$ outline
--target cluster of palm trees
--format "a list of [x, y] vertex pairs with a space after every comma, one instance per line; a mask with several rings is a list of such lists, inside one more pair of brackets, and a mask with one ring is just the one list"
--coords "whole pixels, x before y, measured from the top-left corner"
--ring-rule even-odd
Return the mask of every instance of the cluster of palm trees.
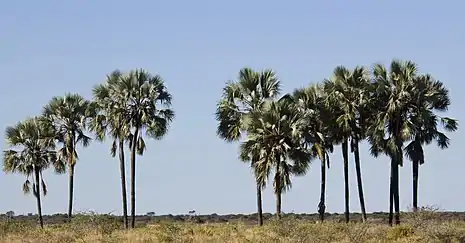
[[[390, 201], [389, 222], [392, 226], [395, 210], [395, 223], [399, 224], [399, 166], [403, 165], [404, 153], [413, 163], [413, 207], [417, 210], [418, 167], [425, 162], [423, 148], [434, 141], [440, 148], [448, 148], [449, 138], [439, 129], [440, 123], [445, 131], [456, 131], [459, 123], [454, 119], [441, 116], [437, 112], [446, 111], [450, 103], [448, 90], [430, 75], [418, 73], [416, 64], [410, 61], [393, 60], [388, 68], [380, 64], [373, 65], [372, 72], [361, 66], [350, 70], [342, 66], [335, 68], [331, 78], [284, 95], [280, 96], [281, 83], [272, 70], [257, 71], [247, 68], [240, 70], [238, 80], [227, 83], [217, 107], [216, 118], [219, 123], [217, 129], [218, 136], [229, 142], [240, 141], [239, 158], [245, 162], [249, 162], [256, 178], [258, 215], [259, 226], [263, 224], [261, 193], [273, 173], [273, 186], [276, 197], [276, 217], [281, 218], [281, 194], [291, 188], [291, 177], [305, 175], [312, 160], [319, 159], [321, 163], [321, 192], [318, 207], [320, 219], [324, 220], [325, 208], [326, 172], [334, 146], [341, 145], [344, 169], [345, 193], [345, 220], [349, 222], [349, 180], [348, 175], [349, 149], [354, 156], [360, 203], [363, 222], [366, 218], [359, 152], [359, 143], [364, 140], [369, 141], [371, 154], [375, 157], [383, 153], [391, 158]], [[77, 94], [68, 93], [60, 97], [55, 97], [44, 107], [41, 115], [25, 119], [15, 125], [6, 128], [6, 139], [10, 148], [3, 152], [3, 170], [8, 173], [19, 173], [27, 176], [22, 188], [25, 193], [32, 191], [36, 198], [40, 225], [43, 227], [41, 204], [41, 192], [44, 196], [48, 191], [41, 172], [51, 167], [58, 173], [69, 173], [69, 194], [68, 219], [72, 218], [74, 171], [78, 159], [77, 146], [88, 147], [93, 137], [100, 141], [110, 137], [112, 141], [110, 152], [112, 158], [118, 156], [120, 164], [124, 226], [129, 229], [126, 189], [125, 146], [130, 150], [131, 228], [135, 226], [135, 183], [136, 157], [143, 154], [146, 148], [143, 136], [161, 140], [175, 117], [170, 105], [172, 97], [160, 76], [151, 74], [141, 68], [123, 73], [117, 69], [109, 74], [104, 83], [93, 87], [93, 100], [88, 100]]]
[[447, 148], [450, 140], [441, 130], [441, 124], [443, 130], [451, 132], [458, 129], [457, 120], [437, 114], [447, 110], [450, 103], [449, 92], [440, 81], [434, 79], [431, 75], [418, 73], [416, 64], [410, 61], [393, 60], [388, 68], [381, 64], [374, 64], [371, 69], [359, 66], [350, 70], [341, 65], [335, 68], [332, 77], [321, 82], [298, 89], [291, 93], [280, 96], [280, 81], [272, 70], [255, 71], [249, 68], [240, 69], [238, 80], [228, 82], [224, 88], [222, 97], [217, 104], [216, 118], [218, 122], [217, 133], [219, 137], [229, 142], [240, 141], [239, 159], [250, 164], [255, 176], [257, 189], [258, 223], [263, 225], [261, 193], [268, 180], [272, 180], [274, 192], [276, 196], [276, 213], [278, 220], [281, 216], [281, 194], [290, 189], [292, 176], [305, 175], [312, 160], [317, 159], [321, 161], [321, 191], [318, 209], [320, 220], [324, 220], [325, 208], [326, 172], [334, 146], [341, 145], [342, 151], [345, 191], [345, 221], [349, 222], [349, 181], [348, 174], [349, 152], [353, 153], [362, 215], [362, 220], [366, 221], [365, 203], [363, 191], [359, 144], [365, 139], [370, 145], [370, 153], [376, 157], [381, 154], [387, 155], [391, 160], [389, 225], [400, 223], [399, 195], [399, 166], [403, 165], [404, 155], [411, 160], [413, 167], [413, 209], [418, 210], [417, 196], [418, 192], [418, 167], [425, 162], [423, 147], [435, 141], [440, 148]]
[[3, 170], [7, 173], [19, 173], [25, 175], [26, 179], [23, 185], [23, 192], [29, 193], [32, 186], [32, 191], [37, 200], [37, 207], [40, 225], [43, 228], [41, 200], [41, 192], [44, 196], [48, 192], [42, 174], [45, 169], [52, 168], [58, 173], [69, 173], [69, 194], [68, 217], [70, 221], [72, 216], [74, 171], [78, 157], [76, 150], [77, 146], [87, 147], [92, 140], [91, 135], [102, 142], [106, 137], [112, 138], [111, 155], [115, 158], [117, 151], [120, 162], [124, 226], [129, 227], [127, 208], [124, 148], [127, 144], [130, 150], [131, 210], [131, 228], [135, 226], [135, 183], [136, 155], [143, 155], [145, 148], [144, 136], [160, 140], [167, 132], [170, 124], [174, 118], [174, 112], [170, 109], [172, 96], [167, 90], [161, 77], [157, 75], [152, 75], [141, 68], [124, 73], [117, 69], [108, 75], [105, 82], [93, 88], [93, 100], [87, 100], [78, 94], [68, 93], [60, 97], [53, 97], [49, 103], [44, 107], [41, 115], [25, 119], [12, 126], [6, 128], [6, 140], [10, 148], [4, 151], [3, 158]]

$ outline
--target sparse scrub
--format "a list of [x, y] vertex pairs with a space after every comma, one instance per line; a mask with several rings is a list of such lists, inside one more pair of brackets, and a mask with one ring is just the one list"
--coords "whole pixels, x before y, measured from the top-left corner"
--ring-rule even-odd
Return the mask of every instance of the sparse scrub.
[[316, 223], [305, 220], [286, 218], [279, 221], [273, 220], [265, 222], [263, 227], [249, 225], [242, 222], [230, 223], [210, 223], [200, 224], [173, 222], [160, 222], [141, 227], [128, 231], [124, 230], [119, 221], [115, 226], [115, 219], [104, 215], [76, 215], [74, 222], [64, 224], [48, 225], [43, 229], [33, 224], [21, 222], [0, 222], [0, 242], [28, 242], [32, 243], [41, 242], [59, 243], [84, 242], [181, 242], [185, 243], [204, 242], [255, 242], [259, 243], [286, 242], [316, 242], [422, 242], [463, 242], [465, 238], [465, 221], [446, 221], [442, 222], [440, 218], [428, 221], [419, 227], [415, 227], [408, 223], [394, 227], [390, 227], [384, 224], [370, 223], [352, 223], [346, 224], [327, 220], [323, 223]]

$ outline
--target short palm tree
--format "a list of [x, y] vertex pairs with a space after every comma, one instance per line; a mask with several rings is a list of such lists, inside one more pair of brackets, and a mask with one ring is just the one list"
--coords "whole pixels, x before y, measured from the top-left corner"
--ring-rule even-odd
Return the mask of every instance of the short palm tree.
[[274, 178], [274, 192], [276, 196], [276, 215], [279, 220], [281, 217], [281, 195], [291, 188], [292, 184], [291, 179], [291, 175], [304, 175], [308, 169], [311, 158], [311, 152], [303, 147], [301, 136], [301, 129], [306, 121], [303, 117], [301, 112], [293, 104], [283, 100], [277, 101], [269, 101], [262, 112], [252, 113], [251, 119], [247, 131], [247, 139], [241, 145], [240, 150], [247, 154], [258, 155], [253, 164], [255, 171], [259, 171], [258, 176], [259, 182], [263, 182], [273, 168], [275, 173]]
[[410, 121], [415, 127], [412, 141], [404, 149], [406, 154], [412, 162], [413, 194], [413, 210], [418, 211], [418, 192], [419, 170], [419, 166], [425, 162], [423, 146], [429, 144], [433, 141], [436, 141], [438, 146], [442, 149], [448, 148], [450, 142], [448, 137], [443, 133], [438, 130], [438, 123], [441, 122], [445, 130], [451, 132], [456, 131], [458, 127], [458, 122], [454, 119], [446, 117], [440, 117], [434, 112], [442, 112], [447, 110], [450, 103], [449, 92], [440, 81], [435, 81], [431, 75], [421, 75], [415, 79], [415, 85], [416, 89], [413, 98], [413, 107], [411, 110]]
[[43, 115], [50, 120], [55, 128], [57, 141], [61, 146], [58, 155], [58, 157], [66, 161], [69, 175], [69, 190], [68, 213], [68, 219], [71, 220], [72, 215], [74, 182], [75, 166], [78, 159], [78, 155], [76, 151], [78, 144], [80, 144], [84, 147], [88, 146], [91, 140], [91, 138], [85, 134], [86, 125], [88, 121], [88, 119], [93, 116], [89, 113], [89, 106], [90, 102], [78, 94], [68, 93], [60, 97], [53, 97], [49, 103], [44, 108]]
[[334, 69], [332, 78], [324, 81], [324, 88], [326, 95], [326, 105], [333, 113], [337, 131], [341, 138], [342, 149], [344, 164], [345, 194], [345, 220], [349, 223], [349, 200], [348, 155], [349, 141], [351, 150], [354, 154], [356, 172], [359, 196], [363, 222], [367, 221], [366, 214], [365, 204], [362, 181], [359, 151], [359, 143], [364, 137], [364, 133], [366, 121], [365, 117], [368, 117], [368, 107], [370, 95], [368, 87], [370, 82], [368, 72], [362, 67], [357, 67], [352, 71], [343, 66], [339, 66]]
[[377, 108], [373, 121], [369, 128], [369, 134], [368, 139], [371, 145], [371, 153], [376, 157], [382, 152], [391, 158], [390, 194], [390, 203], [389, 224], [393, 225], [393, 206], [395, 211], [395, 223], [400, 224], [399, 191], [399, 166], [403, 165], [403, 144], [410, 139], [414, 133], [415, 126], [409, 122], [410, 111], [416, 106], [413, 98], [417, 89], [415, 79], [418, 77], [416, 64], [410, 61], [405, 61], [393, 60], [390, 65], [389, 71], [383, 64], [375, 64], [373, 68], [373, 82], [374, 88], [371, 99], [373, 103], [373, 106]]
[[63, 173], [65, 167], [61, 160], [57, 159], [55, 148], [55, 135], [53, 126], [49, 121], [40, 117], [34, 117], [18, 123], [14, 126], [7, 127], [5, 131], [7, 143], [11, 148], [4, 151], [3, 160], [3, 170], [7, 173], [19, 173], [26, 176], [26, 180], [23, 185], [23, 193], [30, 193], [31, 184], [30, 179], [32, 176], [32, 187], [33, 195], [36, 197], [38, 214], [40, 226], [43, 228], [43, 223], [41, 199], [41, 189], [44, 196], [47, 194], [47, 188], [43, 178], [42, 172], [47, 169], [50, 165], [54, 166], [56, 172]]
[[326, 205], [325, 207], [326, 183], [326, 168], [330, 166], [329, 154], [333, 152], [333, 143], [335, 134], [335, 127], [332, 125], [333, 115], [324, 103], [324, 91], [322, 85], [317, 84], [315, 85], [311, 85], [305, 88], [295, 90], [291, 97], [294, 103], [299, 109], [302, 114], [307, 114], [303, 117], [306, 119], [306, 126], [301, 133], [305, 143], [312, 153], [312, 155], [319, 158], [321, 162], [321, 181], [320, 200], [318, 206], [318, 211], [321, 222], [324, 220]]
[[141, 69], [136, 69], [124, 75], [113, 84], [111, 85], [112, 89], [112, 97], [118, 101], [122, 101], [120, 110], [124, 110], [124, 120], [126, 125], [130, 130], [129, 142], [130, 150], [130, 155], [131, 197], [131, 227], [135, 228], [135, 205], [136, 201], [135, 192], [135, 184], [136, 154], [142, 155], [145, 144], [142, 138], [142, 134], [155, 139], [161, 139], [167, 134], [169, 126], [175, 116], [174, 112], [171, 108], [172, 95], [168, 92], [163, 80], [159, 75], [152, 75], [146, 71]]
[[[263, 106], [266, 101], [276, 98], [280, 92], [280, 81], [272, 70], [255, 71], [250, 68], [244, 68], [239, 71], [238, 80], [234, 81], [229, 81], [223, 89], [222, 98], [217, 102], [216, 119], [218, 122], [217, 133], [219, 137], [229, 142], [239, 141], [246, 133], [249, 124], [251, 112], [261, 112]], [[259, 226], [263, 224], [262, 210], [261, 193], [264, 186], [263, 181], [261, 183], [257, 174], [258, 170], [254, 170], [257, 181], [257, 200], [258, 222]], [[252, 168], [259, 168], [254, 165], [255, 161], [251, 161]], [[250, 157], [252, 159], [257, 157]]]
[[[123, 106], [124, 101], [117, 99], [113, 93], [113, 89], [120, 80], [124, 74], [118, 70], [114, 71], [108, 75], [105, 83], [95, 86], [93, 90], [93, 101], [92, 105], [96, 105], [96, 109], [97, 111], [90, 124], [90, 129], [95, 133], [98, 140], [103, 141], [107, 135], [111, 137], [113, 141], [111, 146], [110, 153], [112, 157], [116, 157], [117, 150], [119, 157], [122, 197], [123, 211], [123, 216], [125, 228], [128, 229], [129, 225], [128, 221], [127, 206], [126, 179], [125, 159], [124, 150], [124, 143], [131, 137], [130, 130], [125, 121]], [[143, 146], [146, 144], [141, 141], [141, 145]], [[145, 148], [141, 147], [141, 151]]]

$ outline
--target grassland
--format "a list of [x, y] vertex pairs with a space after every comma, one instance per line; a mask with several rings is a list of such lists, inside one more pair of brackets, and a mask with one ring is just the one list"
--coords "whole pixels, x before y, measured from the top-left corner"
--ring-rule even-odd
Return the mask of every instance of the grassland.
[[317, 243], [322, 242], [465, 242], [465, 213], [423, 211], [415, 214], [407, 213], [402, 214], [403, 224], [396, 227], [389, 227], [386, 222], [388, 216], [383, 213], [370, 214], [368, 223], [358, 223], [360, 217], [356, 214], [351, 215], [354, 221], [348, 224], [342, 223], [342, 215], [328, 214], [328, 220], [323, 223], [316, 221], [316, 215], [288, 214], [279, 222], [273, 220], [272, 215], [268, 214], [265, 226], [261, 227], [255, 226], [254, 215], [207, 215], [191, 217], [186, 215], [182, 216], [160, 216], [154, 217], [138, 216], [137, 221], [138, 227], [134, 230], [126, 231], [121, 228], [121, 217], [106, 215], [78, 215], [74, 218], [72, 223], [63, 223], [64, 215], [46, 216], [47, 225], [44, 230], [37, 227], [34, 216], [20, 216], [7, 220], [3, 218], [0, 222], [0, 242], [55, 242], [59, 243], [76, 242], [195, 242], [203, 243], [208, 242], [301, 242]]

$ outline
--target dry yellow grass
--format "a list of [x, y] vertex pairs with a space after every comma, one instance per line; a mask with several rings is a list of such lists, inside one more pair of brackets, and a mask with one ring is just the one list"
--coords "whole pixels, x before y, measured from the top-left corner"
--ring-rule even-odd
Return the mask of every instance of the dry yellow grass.
[[0, 242], [16, 243], [35, 242], [54, 242], [58, 243], [77, 242], [178, 242], [186, 243], [193, 242], [205, 243], [210, 242], [264, 242], [268, 243], [277, 242], [308, 242], [312, 243], [327, 242], [435, 242], [465, 242], [465, 222], [456, 221], [446, 222], [435, 220], [412, 218], [408, 219], [403, 225], [395, 227], [372, 223], [352, 223], [348, 224], [332, 222], [322, 223], [305, 222], [293, 219], [276, 222], [269, 222], [263, 227], [250, 226], [240, 223], [197, 224], [185, 223], [158, 223], [128, 231], [120, 230], [120, 222], [95, 218], [90, 220], [60, 225], [49, 225], [43, 230], [34, 225], [15, 222], [0, 222]]

